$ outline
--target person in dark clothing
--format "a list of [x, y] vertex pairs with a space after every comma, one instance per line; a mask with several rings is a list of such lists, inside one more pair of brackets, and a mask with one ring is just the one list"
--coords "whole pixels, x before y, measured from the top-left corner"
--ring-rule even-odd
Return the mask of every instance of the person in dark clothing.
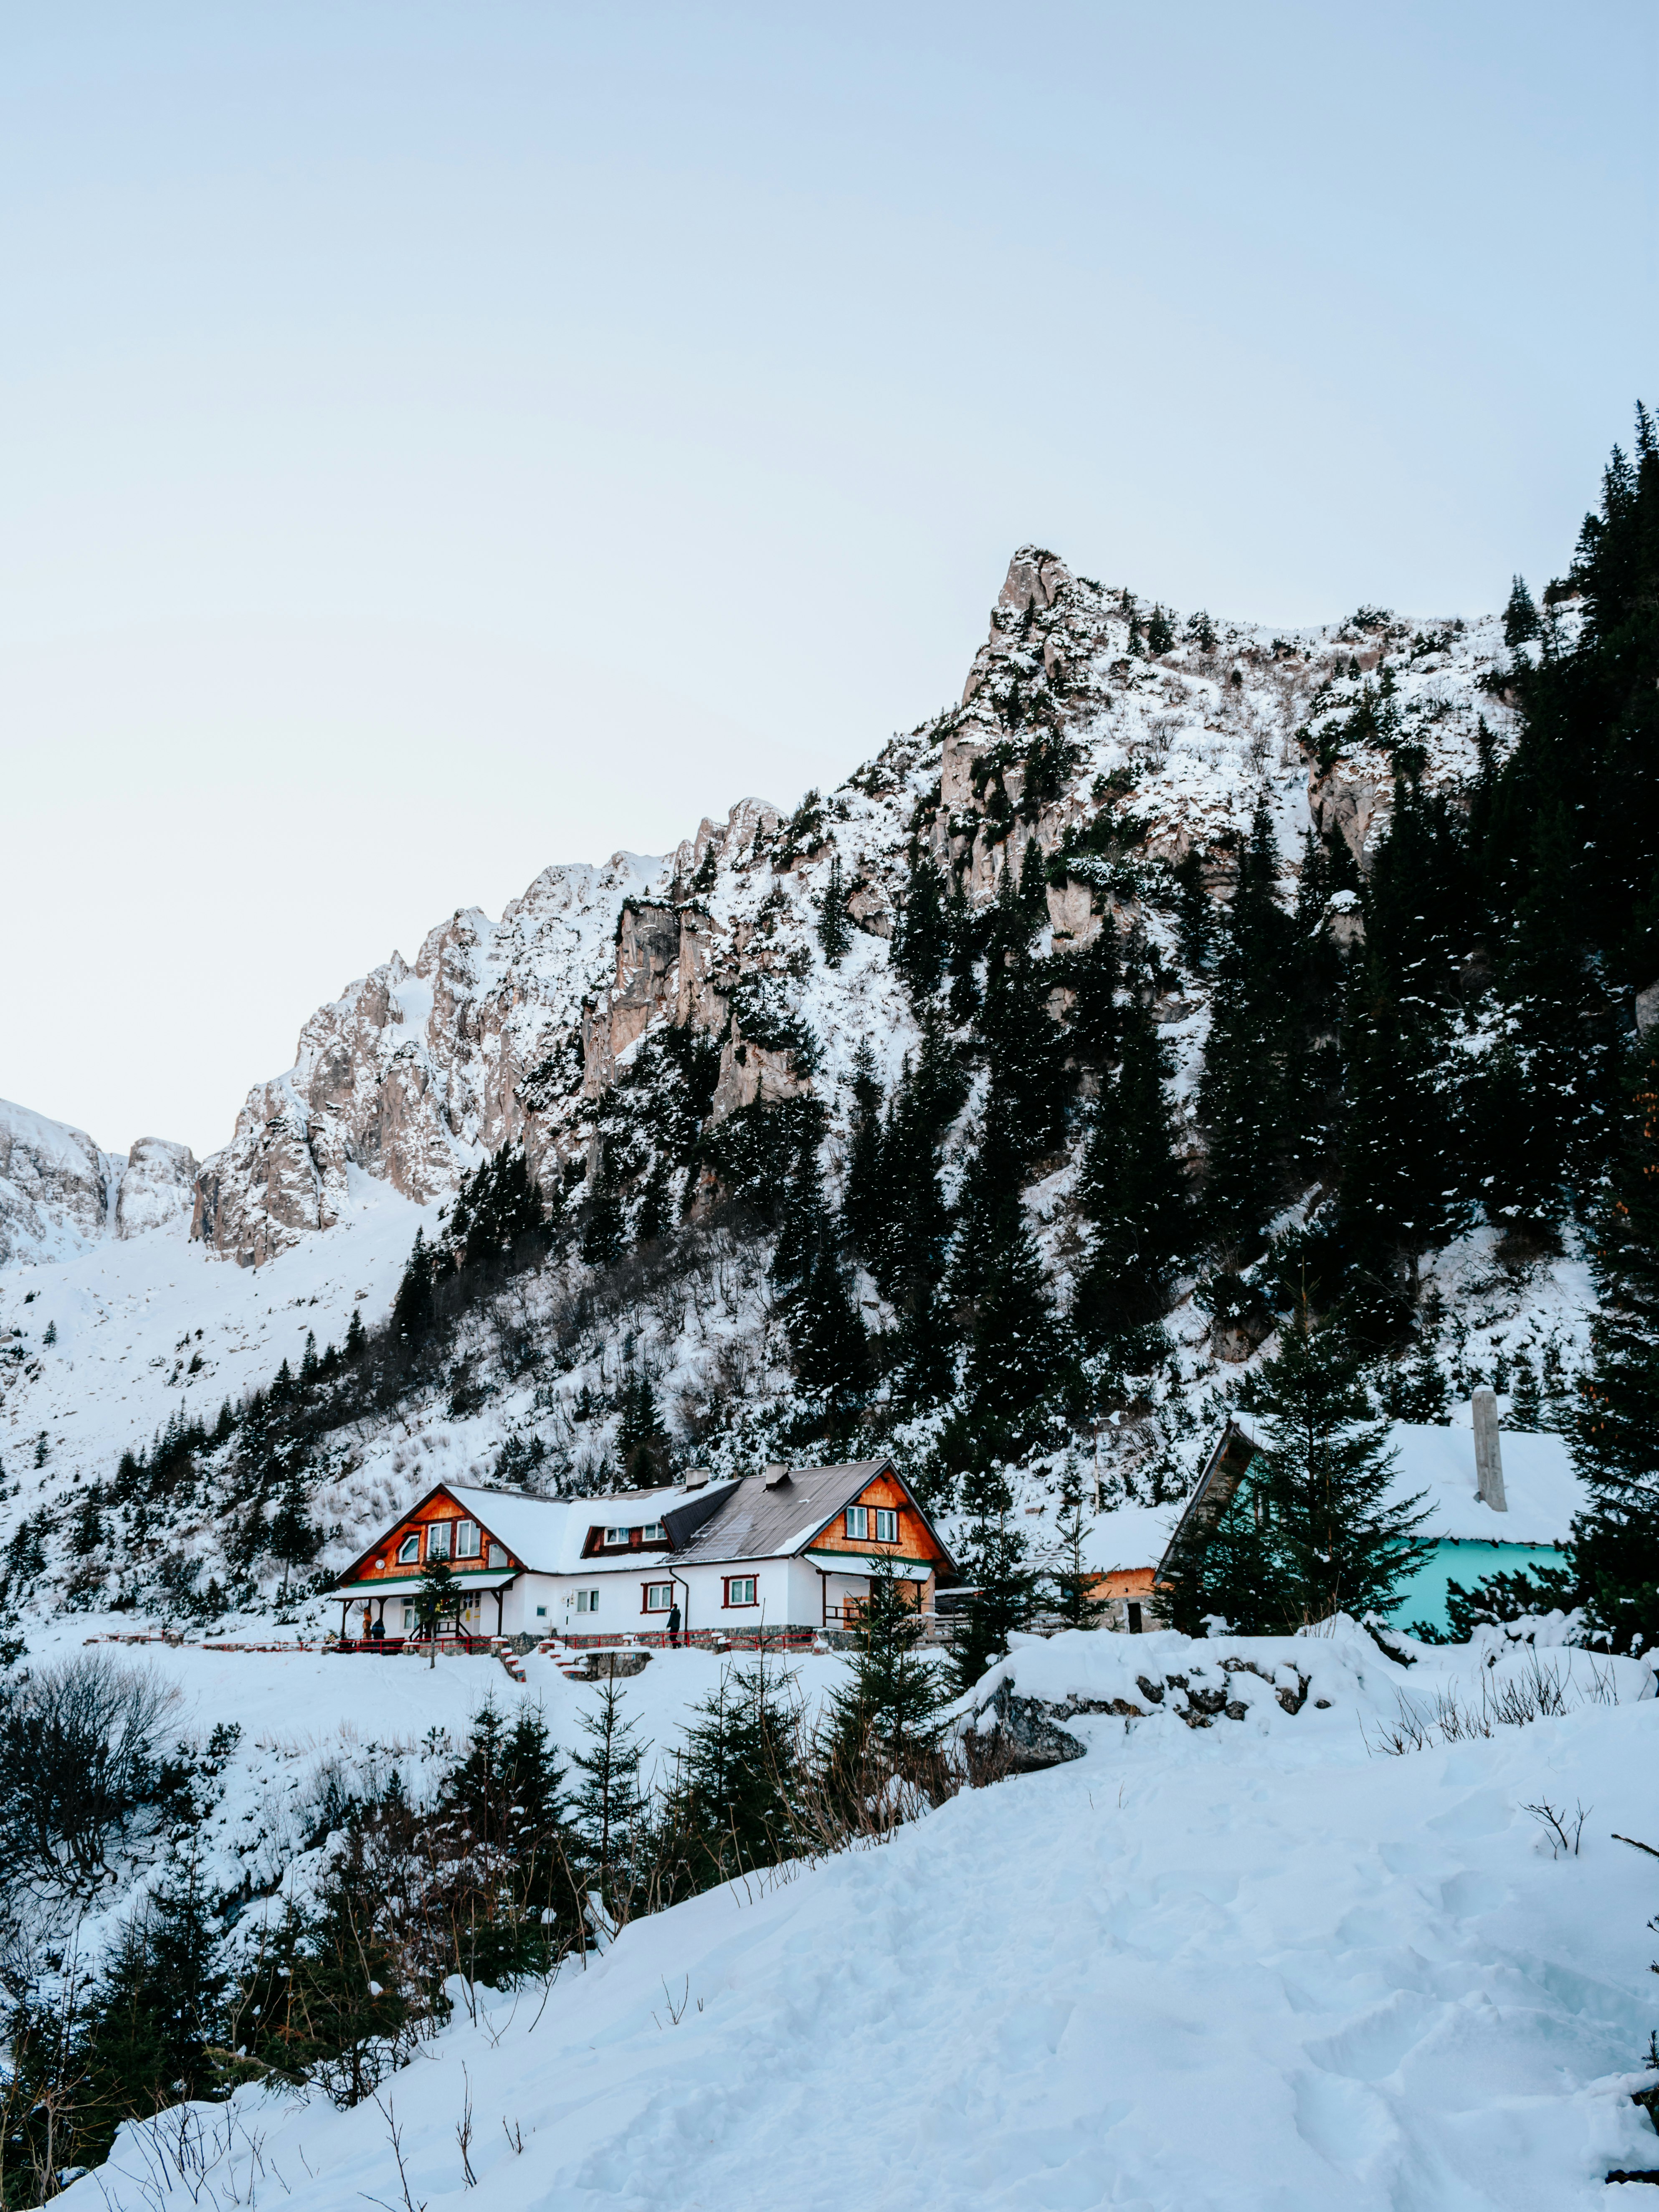
[[378, 1643], [384, 1639], [384, 1629], [383, 1618], [377, 1616], [371, 1621], [368, 1632], [368, 1640]]
[[678, 1648], [682, 1616], [678, 1603], [675, 1602], [671, 1607], [667, 1620], [668, 1638], [671, 1647]]

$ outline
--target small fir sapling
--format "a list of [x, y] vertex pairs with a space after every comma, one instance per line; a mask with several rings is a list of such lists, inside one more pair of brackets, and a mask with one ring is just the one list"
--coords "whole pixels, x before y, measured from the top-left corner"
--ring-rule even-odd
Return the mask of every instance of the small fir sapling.
[[640, 1779], [641, 1762], [649, 1745], [638, 1741], [638, 1725], [625, 1711], [626, 1699], [614, 1675], [603, 1682], [597, 1705], [579, 1715], [585, 1743], [571, 1753], [574, 1785], [569, 1822], [580, 1844], [583, 1869], [590, 1893], [614, 1926], [626, 1922], [634, 1901], [649, 1807]]

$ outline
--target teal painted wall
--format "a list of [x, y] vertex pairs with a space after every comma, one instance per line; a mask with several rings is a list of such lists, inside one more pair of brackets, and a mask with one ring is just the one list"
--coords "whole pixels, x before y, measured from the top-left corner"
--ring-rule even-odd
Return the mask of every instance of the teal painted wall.
[[1450, 1626], [1446, 1608], [1447, 1585], [1454, 1579], [1468, 1590], [1484, 1577], [1498, 1571], [1518, 1572], [1536, 1565], [1565, 1565], [1565, 1553], [1556, 1547], [1442, 1539], [1421, 1565], [1387, 1618], [1390, 1626], [1407, 1630], [1414, 1620], [1424, 1620], [1444, 1632]]

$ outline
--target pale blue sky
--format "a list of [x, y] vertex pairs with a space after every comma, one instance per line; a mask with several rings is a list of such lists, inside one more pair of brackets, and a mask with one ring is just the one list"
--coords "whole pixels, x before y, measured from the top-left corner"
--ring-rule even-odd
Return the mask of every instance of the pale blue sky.
[[1426, 612], [1475, 610], [1559, 569], [1638, 390], [1654, 398], [1656, 20], [1651, 5], [672, 8], [397, 4], [85, 5], [0, 5], [0, 684], [8, 830], [0, 907], [12, 957], [0, 1090], [122, 1146], [146, 1131], [219, 1144], [248, 1084], [284, 1065], [309, 1007], [459, 903], [501, 907], [547, 860], [663, 848], [750, 790], [790, 803], [956, 693], [1013, 544], [1035, 537], [1086, 572], [1175, 603], [1288, 623], [1328, 619], [1366, 599]]

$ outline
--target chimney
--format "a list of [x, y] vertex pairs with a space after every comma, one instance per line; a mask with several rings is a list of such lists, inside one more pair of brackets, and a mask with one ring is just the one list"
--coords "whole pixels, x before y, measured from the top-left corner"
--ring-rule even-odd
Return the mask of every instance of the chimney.
[[685, 1469], [683, 1477], [683, 1487], [688, 1492], [700, 1489], [707, 1486], [711, 1479], [711, 1470], [705, 1468]]
[[791, 1480], [790, 1469], [785, 1465], [779, 1463], [769, 1463], [764, 1469], [764, 1484], [769, 1489], [780, 1487], [789, 1483]]
[[1473, 1393], [1472, 1407], [1478, 1495], [1492, 1510], [1506, 1513], [1507, 1506], [1502, 1468], [1497, 1401], [1493, 1389], [1483, 1384]]

